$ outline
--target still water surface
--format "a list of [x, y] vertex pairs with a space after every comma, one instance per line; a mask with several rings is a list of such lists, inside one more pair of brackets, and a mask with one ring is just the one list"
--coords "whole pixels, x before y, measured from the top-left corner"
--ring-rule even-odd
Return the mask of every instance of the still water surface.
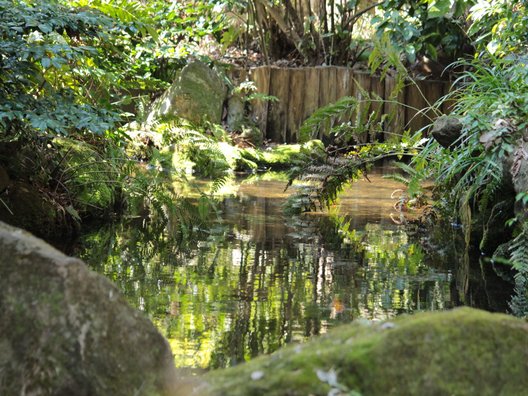
[[85, 260], [92, 268], [108, 277], [118, 285], [132, 304], [145, 312], [170, 342], [177, 366], [197, 369], [231, 366], [261, 354], [269, 353], [289, 342], [300, 342], [313, 335], [324, 333], [333, 326], [360, 318], [378, 320], [416, 311], [445, 309], [464, 304], [495, 310], [505, 310], [494, 295], [501, 292], [497, 282], [482, 272], [472, 273], [457, 252], [455, 231], [448, 228], [439, 231], [445, 238], [432, 255], [425, 252], [424, 243], [432, 243], [429, 238], [412, 234], [398, 223], [401, 215], [393, 208], [392, 192], [401, 186], [374, 173], [369, 180], [358, 181], [348, 189], [337, 205], [326, 212], [299, 216], [284, 215], [283, 205], [291, 190], [284, 192], [285, 182], [274, 180], [241, 181], [236, 187], [236, 194], [223, 199], [220, 205], [221, 217], [207, 230], [185, 247], [179, 246], [165, 235], [153, 232], [138, 220], [129, 220], [99, 229], [84, 236], [74, 253]]

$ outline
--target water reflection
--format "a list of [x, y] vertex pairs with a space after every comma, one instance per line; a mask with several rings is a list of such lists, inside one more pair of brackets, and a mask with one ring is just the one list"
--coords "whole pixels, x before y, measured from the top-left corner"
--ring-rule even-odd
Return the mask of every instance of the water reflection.
[[[445, 247], [436, 257], [426, 256], [419, 241], [414, 241], [405, 231], [390, 220], [393, 202], [390, 196], [396, 185], [373, 174], [371, 183], [365, 181], [354, 184], [338, 205], [325, 214], [320, 213], [296, 217], [283, 216], [282, 206], [287, 195], [284, 181], [255, 181], [240, 184], [236, 195], [224, 199], [220, 206], [223, 218], [185, 247], [176, 245], [167, 234], [140, 220], [130, 220], [101, 229], [83, 237], [76, 254], [117, 284], [132, 304], [145, 311], [171, 343], [177, 367], [212, 368], [230, 366], [264, 353], [270, 353], [285, 343], [303, 340], [307, 337], [325, 332], [330, 327], [359, 318], [380, 319], [407, 312], [449, 308], [460, 303], [459, 292], [456, 288], [456, 254]], [[481, 295], [483, 288], [481, 278], [477, 277], [464, 293]], [[477, 305], [486, 305], [484, 299], [470, 297], [464, 302]]]

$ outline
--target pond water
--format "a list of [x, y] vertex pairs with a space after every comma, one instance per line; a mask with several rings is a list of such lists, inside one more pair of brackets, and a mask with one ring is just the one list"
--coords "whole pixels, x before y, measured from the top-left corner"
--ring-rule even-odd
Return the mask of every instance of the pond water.
[[423, 246], [434, 244], [433, 239], [413, 232], [399, 224], [401, 215], [394, 208], [393, 191], [401, 186], [374, 173], [369, 176], [371, 182], [363, 180], [352, 185], [336, 205], [326, 212], [299, 216], [286, 216], [282, 207], [291, 190], [283, 191], [287, 182], [279, 180], [241, 180], [235, 187], [236, 194], [224, 198], [219, 205], [221, 217], [197, 237], [183, 246], [174, 242], [167, 233], [160, 233], [139, 219], [130, 219], [98, 229], [83, 236], [73, 253], [116, 283], [132, 304], [145, 312], [170, 342], [177, 366], [195, 369], [204, 369], [231, 366], [261, 354], [270, 353], [287, 342], [301, 342], [310, 336], [327, 332], [331, 327], [357, 319], [381, 320], [403, 313], [444, 309], [463, 304], [494, 310], [506, 310], [509, 289], [488, 271], [489, 266], [476, 266], [478, 270], [470, 271], [468, 257], [462, 254], [456, 230], [449, 227], [438, 230], [443, 242], [433, 248], [434, 254], [427, 254]]

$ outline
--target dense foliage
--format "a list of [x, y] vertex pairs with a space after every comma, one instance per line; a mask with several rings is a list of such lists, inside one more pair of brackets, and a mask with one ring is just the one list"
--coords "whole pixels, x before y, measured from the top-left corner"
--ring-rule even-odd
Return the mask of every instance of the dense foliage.
[[[18, 211], [25, 210], [28, 218], [44, 218], [26, 225], [41, 224], [34, 232], [42, 234], [50, 221], [54, 228], [73, 230], [84, 217], [99, 217], [122, 206], [124, 197], [134, 207], [134, 197], [141, 196], [150, 204], [160, 206], [160, 202], [172, 202], [173, 196], [159, 190], [157, 182], [146, 182], [121, 149], [127, 138], [118, 127], [133, 117], [140, 118], [151, 101], [171, 80], [171, 72], [185, 64], [191, 55], [198, 55], [202, 38], [222, 31], [222, 14], [212, 15], [214, 4], [209, 2], [179, 3], [124, 1], [48, 1], [1, 0], [0, 5], [0, 136], [1, 209], [9, 216], [24, 218]], [[48, 205], [19, 208], [16, 201], [25, 203], [24, 197], [33, 191]]]
[[104, 48], [104, 44], [113, 28], [111, 19], [87, 10], [80, 13], [54, 3], [37, 2], [33, 4], [17, 1], [2, 0], [0, 4], [0, 30], [2, 37], [0, 44], [0, 59], [2, 71], [0, 78], [0, 122], [3, 138], [11, 139], [31, 128], [36, 130], [67, 134], [74, 130], [89, 130], [95, 133], [101, 133], [110, 128], [119, 115], [104, 106], [109, 103], [87, 77], [96, 72], [110, 56], [112, 48]]
[[186, 61], [187, 57], [198, 52], [197, 47], [201, 37], [221, 31], [222, 17], [212, 15], [213, 4], [198, 2], [191, 7], [176, 1], [169, 6], [163, 2], [115, 1], [102, 1], [46, 2], [42, 1], [2, 0], [0, 4], [0, 31], [3, 39], [0, 45], [1, 79], [0, 126], [9, 137], [29, 128], [43, 132], [51, 132], [65, 135], [74, 131], [101, 134], [112, 129], [127, 110], [137, 112], [142, 102], [130, 105], [132, 100], [147, 95], [143, 105], [151, 101], [149, 96], [165, 86], [161, 79], [170, 79], [170, 72]]
[[378, 35], [386, 33], [411, 63], [425, 56], [438, 63], [439, 71], [453, 61], [473, 51], [470, 40], [466, 33], [466, 18], [468, 10], [473, 2], [464, 0], [422, 0], [418, 1], [400, 0], [387, 0], [382, 5], [383, 13], [375, 19]]

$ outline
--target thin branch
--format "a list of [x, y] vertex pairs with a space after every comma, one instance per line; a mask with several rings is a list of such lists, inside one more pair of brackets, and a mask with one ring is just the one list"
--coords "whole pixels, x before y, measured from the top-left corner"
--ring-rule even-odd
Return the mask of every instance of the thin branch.
[[384, 3], [382, 0], [381, 2], [375, 3], [356, 13], [348, 17], [345, 23], [344, 22], [344, 27], [345, 29], [349, 27], [349, 25], [355, 23], [360, 17], [368, 12], [373, 9], [383, 4]]

